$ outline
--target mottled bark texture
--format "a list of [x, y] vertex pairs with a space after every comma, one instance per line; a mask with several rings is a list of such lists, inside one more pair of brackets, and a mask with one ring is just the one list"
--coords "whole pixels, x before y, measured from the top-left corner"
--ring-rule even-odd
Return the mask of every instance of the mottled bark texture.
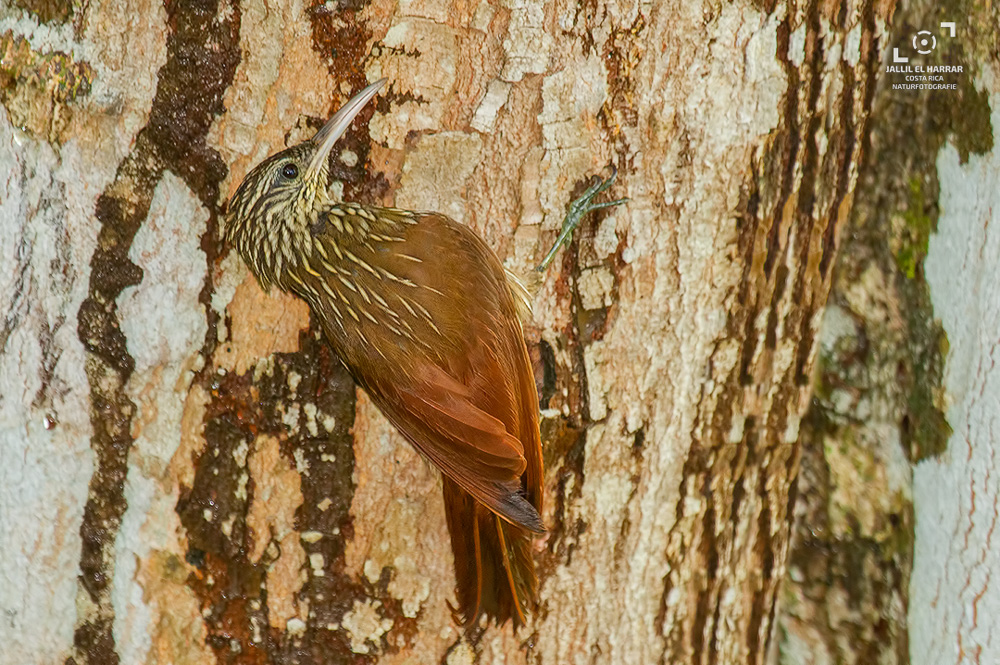
[[[772, 649], [780, 581], [785, 577], [800, 456], [817, 439], [801, 436], [839, 237], [849, 216], [894, 3], [689, 3], [396, 0], [322, 2], [94, 0], [65, 9], [45, 2], [19, 2], [0, 11], [3, 89], [0, 113], [3, 340], [0, 370], [3, 662], [132, 663], [359, 663], [448, 662], [763, 663]], [[309, 135], [351, 92], [384, 75], [391, 83], [335, 153], [335, 189], [351, 200], [441, 211], [480, 231], [514, 271], [527, 271], [553, 240], [565, 205], [609, 162], [621, 172], [612, 194], [632, 201], [588, 220], [540, 286], [527, 334], [540, 387], [549, 533], [537, 542], [541, 605], [522, 632], [492, 627], [464, 635], [452, 619], [453, 577], [437, 475], [393, 431], [329, 353], [301, 302], [261, 290], [219, 239], [221, 205], [247, 171], [264, 156]]]

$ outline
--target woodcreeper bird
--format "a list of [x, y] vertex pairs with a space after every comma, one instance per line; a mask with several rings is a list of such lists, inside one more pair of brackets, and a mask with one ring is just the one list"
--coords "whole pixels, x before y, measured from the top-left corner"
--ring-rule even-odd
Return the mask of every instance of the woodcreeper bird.
[[[272, 285], [305, 299], [327, 340], [359, 385], [403, 436], [443, 473], [443, 492], [455, 563], [459, 609], [468, 626], [477, 624], [480, 616], [520, 626], [535, 602], [537, 585], [531, 547], [533, 534], [542, 534], [543, 467], [535, 383], [519, 317], [528, 296], [481, 238], [466, 227], [440, 214], [369, 206], [334, 200], [328, 190], [330, 150], [359, 112], [384, 84], [384, 78], [356, 94], [313, 138], [269, 157], [248, 174], [228, 203], [224, 233], [266, 291]], [[561, 236], [540, 271], [587, 211], [621, 202], [592, 205], [590, 199], [609, 185], [612, 179], [594, 184], [572, 208]]]

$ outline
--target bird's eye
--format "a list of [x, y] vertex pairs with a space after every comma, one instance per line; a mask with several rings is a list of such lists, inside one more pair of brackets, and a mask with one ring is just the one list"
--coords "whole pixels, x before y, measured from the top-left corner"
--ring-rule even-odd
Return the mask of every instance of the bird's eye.
[[282, 167], [281, 172], [282, 175], [285, 179], [292, 180], [296, 179], [298, 177], [299, 173], [298, 167], [293, 163], [287, 163]]

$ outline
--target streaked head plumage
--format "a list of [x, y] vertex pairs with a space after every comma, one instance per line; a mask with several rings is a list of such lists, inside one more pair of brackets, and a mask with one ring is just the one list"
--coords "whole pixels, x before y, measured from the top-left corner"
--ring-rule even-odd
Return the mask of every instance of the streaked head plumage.
[[252, 169], [244, 179], [230, 200], [227, 207], [226, 239], [232, 240], [234, 234], [241, 224], [267, 224], [269, 217], [282, 216], [298, 208], [309, 207], [314, 204], [318, 193], [326, 188], [327, 172], [323, 172], [311, 182], [305, 178], [307, 165], [316, 149], [312, 141], [307, 141], [271, 156]]
[[310, 139], [273, 155], [259, 164], [248, 173], [228, 203], [223, 232], [226, 241], [232, 244], [251, 268], [263, 286], [279, 283], [286, 268], [296, 265], [312, 243], [309, 229], [330, 201], [328, 157], [335, 143], [345, 132], [357, 115], [385, 83], [384, 78], [365, 88], [353, 97]]
[[[309, 140], [281, 151], [265, 160], [250, 171], [229, 201], [225, 223], [226, 240], [236, 241], [249, 225], [263, 225], [265, 233], [273, 231], [274, 225], [289, 222], [297, 225], [301, 222], [290, 218], [311, 214], [316, 207], [326, 203], [329, 172], [328, 157], [335, 143], [345, 132], [357, 115], [385, 83], [385, 78], [369, 85], [353, 97]], [[251, 235], [259, 236], [260, 231]]]

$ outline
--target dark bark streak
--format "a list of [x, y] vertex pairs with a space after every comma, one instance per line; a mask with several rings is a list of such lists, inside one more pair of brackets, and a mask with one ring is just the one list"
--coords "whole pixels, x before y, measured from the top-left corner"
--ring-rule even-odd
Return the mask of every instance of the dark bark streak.
[[[266, 595], [264, 584], [267, 566], [279, 554], [276, 550], [266, 553], [263, 562], [255, 566], [248, 562], [248, 531], [245, 518], [246, 504], [236, 498], [237, 478], [246, 470], [238, 464], [234, 451], [240, 446], [252, 446], [252, 435], [246, 431], [243, 414], [223, 413], [208, 419], [205, 426], [206, 450], [195, 462], [195, 477], [192, 487], [182, 492], [176, 509], [187, 534], [188, 548], [187, 560], [197, 563], [198, 572], [190, 577], [188, 583], [202, 603], [202, 614], [208, 633], [206, 642], [215, 652], [220, 663], [265, 663], [272, 636], [266, 629], [268, 625]], [[264, 644], [255, 642], [248, 634], [253, 620], [260, 626]], [[247, 495], [251, 496], [254, 489], [248, 482]], [[220, 386], [220, 391], [228, 391], [232, 386]], [[228, 523], [228, 535], [222, 532]]]
[[[717, 576], [718, 556], [717, 544], [715, 540], [716, 529], [710, 471], [706, 463], [708, 453], [696, 442], [689, 453], [682, 478], [686, 479], [694, 478], [699, 485], [700, 499], [706, 502], [698, 531], [692, 538], [697, 548], [698, 560], [704, 568], [704, 573], [695, 576], [697, 586], [695, 592], [697, 598], [694, 617], [688, 637], [696, 664], [705, 662], [705, 641], [709, 618], [714, 606], [711, 591]], [[684, 517], [684, 501], [679, 503], [678, 515]], [[684, 524], [679, 519], [677, 524]]]
[[[770, 623], [764, 624], [764, 617], [769, 616], [773, 606], [769, 592], [777, 586], [774, 576], [775, 570], [775, 554], [772, 536], [771, 494], [768, 486], [773, 470], [765, 463], [757, 444], [758, 430], [753, 430], [747, 438], [757, 475], [757, 497], [760, 502], [753, 555], [754, 568], [759, 567], [760, 573], [759, 582], [750, 590], [752, 601], [749, 623], [745, 634], [748, 641], [748, 656], [747, 665], [758, 665], [764, 654], [760, 642], [760, 634], [763, 628], [770, 632]], [[769, 440], [774, 434], [774, 429], [765, 427], [764, 436]], [[766, 446], [772, 441], [764, 440]]]
[[[807, 20], [809, 25], [806, 38], [806, 59], [812, 66], [808, 95], [806, 132], [803, 137], [804, 149], [801, 180], [797, 194], [797, 202], [794, 220], [798, 242], [797, 270], [792, 291], [792, 301], [801, 305], [793, 309], [786, 322], [786, 327], [795, 336], [797, 356], [801, 362], [796, 369], [795, 377], [802, 376], [802, 370], [812, 348], [811, 338], [812, 315], [819, 304], [814, 302], [815, 286], [808, 271], [812, 244], [811, 239], [818, 221], [816, 217], [816, 200], [824, 188], [817, 136], [821, 128], [825, 113], [818, 105], [822, 82], [823, 65], [825, 53], [820, 35], [821, 27], [818, 1], [810, 6]], [[828, 139], [831, 145], [839, 146], [844, 137], [835, 129], [831, 129]], [[809, 50], [809, 43], [813, 42], [813, 50]]]
[[[777, 59], [783, 63], [788, 80], [782, 117], [786, 125], [780, 129], [780, 152], [771, 153], [776, 160], [765, 168], [775, 173], [765, 172], [766, 179], [775, 179], [777, 198], [765, 217], [770, 224], [765, 251], [763, 272], [765, 279], [770, 279], [775, 264], [784, 248], [779, 247], [780, 219], [787, 202], [794, 192], [794, 172], [799, 159], [799, 153], [801, 146], [799, 107], [799, 96], [802, 83], [799, 70], [789, 59], [789, 49], [792, 29], [787, 16], [779, 27], [777, 38]], [[747, 339], [753, 339], [753, 329], [748, 329]], [[806, 37], [807, 48], [810, 37]], [[814, 41], [817, 36], [813, 33]]]
[[777, 347], [778, 303], [780, 302], [788, 285], [789, 271], [786, 265], [778, 265], [776, 273], [772, 304], [768, 315], [764, 343], [766, 348], [773, 350]]
[[[811, 328], [813, 299], [816, 287], [808, 278], [810, 241], [816, 221], [815, 206], [823, 181], [820, 175], [818, 134], [821, 130], [823, 115], [817, 106], [823, 80], [824, 45], [822, 41], [819, 3], [813, 2], [806, 9], [805, 62], [810, 71], [804, 92], [806, 99], [805, 118], [799, 116], [797, 95], [792, 92], [799, 76], [799, 69], [788, 59], [787, 42], [781, 56], [789, 76], [789, 102], [786, 106], [791, 160], [786, 164], [773, 217], [781, 220], [788, 201], [794, 196], [795, 206], [791, 219], [798, 248], [794, 263], [796, 271], [793, 275], [787, 269], [787, 253], [792, 247], [781, 247], [779, 259], [776, 244], [769, 240], [765, 270], [766, 280], [775, 279], [769, 303], [768, 323], [765, 332], [765, 347], [772, 349], [777, 347], [776, 331], [778, 315], [787, 289], [791, 286], [791, 302], [798, 304], [785, 312], [786, 335], [790, 333], [796, 344], [798, 356], [807, 359], [812, 347]], [[772, 403], [757, 445], [751, 446], [749, 467], [756, 468], [759, 509], [753, 554], [760, 571], [759, 580], [751, 590], [752, 600], [746, 631], [748, 663], [755, 665], [765, 656], [770, 634], [775, 592], [777, 585], [776, 572], [783, 569], [783, 538], [773, 539], [775, 513], [769, 484], [775, 471], [766, 461], [775, 447], [780, 446], [789, 404], [795, 394], [794, 384], [788, 384], [788, 377], [770, 376], [770, 381], [785, 386]], [[844, 139], [833, 133], [829, 138], [834, 146]], [[800, 168], [800, 182], [794, 182], [795, 166]], [[768, 265], [780, 264], [777, 274]], [[762, 645], [761, 634], [767, 635]], [[787, 523], [787, 515], [780, 517]]]
[[[352, 425], [354, 416], [354, 382], [324, 342], [309, 332], [302, 332], [299, 352], [274, 355], [272, 372], [254, 383], [251, 375], [220, 374], [210, 386], [213, 396], [206, 414], [205, 437], [209, 447], [194, 461], [196, 476], [192, 487], [183, 491], [177, 509], [188, 534], [189, 558], [198, 561], [200, 570], [189, 582], [201, 601], [210, 643], [220, 661], [235, 663], [287, 663], [358, 662], [358, 656], [346, 659], [351, 650], [343, 632], [327, 630], [326, 625], [339, 623], [356, 598], [372, 595], [344, 574], [344, 543], [353, 535], [349, 512], [354, 490], [351, 474], [354, 465]], [[298, 452], [309, 471], [301, 475], [303, 502], [296, 514], [296, 531], [323, 534], [316, 542], [299, 541], [306, 554], [321, 554], [325, 563], [322, 576], [309, 568], [308, 580], [298, 594], [299, 603], [309, 603], [311, 623], [301, 638], [269, 627], [267, 590], [264, 585], [269, 567], [282, 553], [275, 534], [251, 532], [246, 519], [257, 489], [251, 480], [244, 495], [239, 492], [246, 459], [254, 453], [256, 442], [264, 434], [281, 440], [280, 451], [292, 466]], [[316, 420], [335, 423], [331, 432], [318, 422], [315, 436], [310, 434], [308, 418], [302, 411], [290, 434], [285, 413], [294, 402], [316, 405]], [[269, 543], [261, 560], [251, 560], [250, 553], [261, 539]], [[295, 393], [289, 393], [289, 377], [293, 372], [299, 378]], [[393, 601], [386, 597], [382, 605], [391, 610]], [[248, 452], [237, 456], [237, 448]]]
[[[783, 572], [793, 501], [776, 488], [789, 487], [792, 497], [801, 449], [800, 442], [784, 443], [788, 416], [806, 383], [814, 340], [813, 321], [828, 292], [842, 204], [849, 203], [852, 169], [858, 161], [858, 139], [873, 98], [870, 88], [861, 91], [866, 105], [857, 116], [854, 72], [843, 64], [832, 74], [842, 86], [835, 126], [824, 130], [825, 109], [819, 109], [826, 69], [820, 4], [815, 1], [805, 8], [804, 65], [796, 66], [788, 57], [792, 27], [787, 18], [778, 29], [778, 58], [784, 65], [789, 84], [784, 102], [783, 125], [758, 169], [756, 155], [739, 210], [737, 249], [745, 268], [726, 330], [742, 344], [740, 361], [732, 380], [713, 409], [712, 424], [692, 446], [683, 470], [680, 495], [689, 494], [692, 481], [701, 487], [700, 504], [705, 511], [697, 528], [684, 540], [688, 552], [706, 572], [691, 584], [690, 656], [679, 643], [687, 636], [670, 635], [673, 660], [693, 657], [697, 663], [715, 663], [721, 658], [719, 629], [728, 619], [719, 605], [732, 565], [748, 566], [750, 575], [740, 591], [751, 600], [744, 628], [746, 663], [761, 665], [770, 645], [779, 578]], [[726, 442], [733, 418], [747, 387], [756, 385], [761, 398], [774, 386], [781, 387], [766, 404], [764, 413], [740, 413], [745, 417], [742, 441], [730, 451]], [[750, 561], [740, 561], [740, 553], [732, 550], [735, 536], [750, 517], [755, 535]], [[795, 344], [795, 364], [779, 376], [771, 365], [774, 351], [789, 340]], [[870, 5], [863, 22], [863, 39], [874, 45], [863, 56], [871, 73], [878, 62]], [[676, 583], [668, 576], [657, 624], [662, 626], [666, 612], [666, 599]], [[675, 529], [687, 529], [683, 498], [676, 509]], [[748, 517], [745, 502], [750, 485], [758, 508]], [[821, 155], [818, 134], [826, 131], [830, 151]], [[700, 461], [711, 449], [714, 461], [709, 469]], [[758, 329], [761, 311], [765, 311], [763, 330]], [[729, 495], [724, 507], [718, 499]], [[863, 82], [871, 86], [873, 74]]]
[[[716, 514], [717, 510], [714, 491], [711, 487], [715, 473], [709, 472], [704, 477], [703, 497], [706, 503], [703, 527], [701, 553], [706, 564], [705, 590], [699, 594], [698, 607], [693, 628], [694, 652], [699, 661], [714, 665], [718, 665], [718, 634], [717, 627], [721, 618], [721, 604], [719, 600], [721, 586], [719, 572], [719, 556], [729, 544], [724, 542], [726, 538], [718, 538], [717, 533], [719, 518]], [[707, 651], [703, 650], [705, 632], [709, 634], [709, 643]], [[711, 621], [706, 617], [711, 610]]]
[[750, 342], [753, 329], [749, 305], [751, 289], [753, 285], [749, 267], [753, 265], [754, 253], [757, 235], [762, 232], [762, 221], [760, 215], [761, 194], [759, 186], [760, 174], [755, 155], [751, 168], [745, 196], [745, 203], [739, 206], [746, 211], [738, 221], [738, 231], [737, 250], [745, 268], [742, 273], [736, 302], [745, 303], [749, 307], [739, 307], [735, 312], [731, 312], [727, 322], [727, 334], [731, 338], [740, 340], [742, 346], [738, 379], [740, 387], [752, 385], [753, 379], [750, 373], [754, 349], [754, 345]]
[[[327, 625], [340, 623], [345, 613], [352, 610], [355, 598], [378, 598], [382, 603], [381, 614], [393, 620], [393, 632], [399, 637], [409, 619], [403, 616], [398, 601], [387, 592], [389, 570], [383, 571], [383, 579], [373, 588], [366, 588], [367, 582], [359, 583], [345, 573], [345, 545], [354, 535], [350, 509], [355, 489], [352, 474], [355, 463], [352, 432], [355, 404], [355, 388], [353, 380], [323, 340], [302, 339], [299, 353], [282, 356], [273, 378], [261, 387], [261, 400], [268, 405], [278, 403], [287, 398], [287, 372], [294, 368], [302, 377], [298, 390], [301, 401], [316, 403], [317, 412], [334, 418], [334, 431], [318, 436], [309, 436], [304, 417], [297, 436], [292, 435], [282, 444], [282, 452], [291, 460], [294, 450], [299, 450], [310, 470], [301, 476], [302, 504], [296, 512], [296, 529], [300, 532], [315, 531], [325, 535], [314, 543], [300, 542], [307, 555], [320, 554], [325, 564], [323, 574], [317, 577], [310, 566], [307, 581], [298, 593], [298, 601], [310, 607], [310, 622], [301, 641], [285, 636], [280, 650], [272, 655], [273, 663], [335, 663], [362, 662], [350, 649], [350, 643], [344, 632], [325, 629]], [[275, 412], [272, 417], [277, 427], [283, 427], [280, 414]], [[396, 643], [401, 646], [406, 642], [399, 638]]]
[[133, 152], [120, 165], [114, 181], [99, 198], [95, 213], [101, 225], [97, 250], [91, 260], [90, 292], [80, 308], [78, 334], [89, 354], [86, 370], [91, 392], [92, 447], [96, 458], [96, 471], [92, 477], [81, 529], [81, 582], [98, 610], [78, 628], [75, 637], [75, 653], [68, 661], [75, 663], [118, 663], [112, 632], [113, 612], [108, 594], [115, 563], [111, 552], [126, 505], [124, 494], [128, 455], [133, 442], [130, 430], [135, 407], [125, 392], [134, 365], [117, 317], [116, 300], [125, 289], [142, 281], [142, 270], [128, 259], [129, 247], [148, 212], [154, 189], [164, 169], [170, 168], [183, 178], [211, 211], [218, 196], [218, 183], [226, 171], [217, 154], [205, 145], [205, 136], [215, 115], [222, 111], [221, 95], [232, 79], [236, 61], [235, 42], [239, 24], [214, 22], [217, 12], [215, 2], [178, 2], [168, 5], [170, 35], [167, 41], [167, 62], [161, 70], [148, 124], [139, 132]]
[[[12, 291], [7, 298], [11, 304], [4, 316], [3, 324], [0, 328], [0, 353], [6, 353], [7, 343], [12, 333], [20, 324], [24, 314], [23, 307], [24, 298], [28, 291], [28, 272], [32, 250], [29, 245], [30, 241], [25, 238], [18, 246], [18, 264], [15, 270], [16, 276], [12, 285]], [[16, 174], [21, 176], [21, 182], [17, 183], [17, 188], [23, 190], [24, 176], [20, 170]], [[14, 237], [24, 238], [23, 227], [13, 233]], [[10, 177], [16, 177], [13, 172]], [[0, 397], [0, 402], [4, 398]]]

